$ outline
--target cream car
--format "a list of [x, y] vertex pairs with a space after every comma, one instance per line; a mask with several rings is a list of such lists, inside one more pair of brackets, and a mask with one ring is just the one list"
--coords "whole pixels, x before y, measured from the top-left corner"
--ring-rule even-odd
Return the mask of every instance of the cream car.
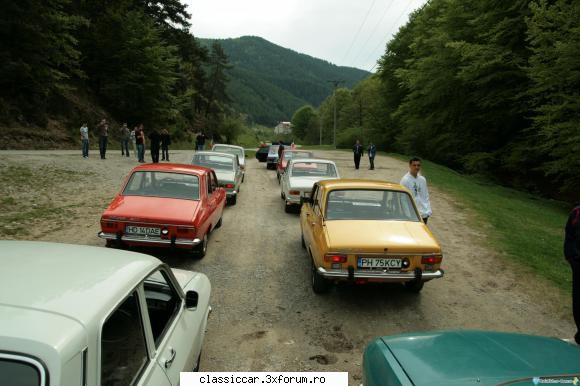
[[180, 372], [197, 370], [208, 317], [210, 312], [209, 299], [211, 288], [208, 278], [203, 274], [170, 268], [154, 257], [138, 253], [94, 247], [38, 242], [0, 241], [0, 375], [0, 380], [11, 380], [13, 385], [66, 386], [144, 385], [167, 386], [178, 385]]
[[337, 166], [333, 161], [324, 159], [304, 159], [291, 159], [289, 162], [285, 172], [281, 177], [281, 197], [285, 202], [285, 212], [290, 212], [292, 207], [301, 204], [303, 200], [310, 196], [313, 186], [316, 182], [323, 180], [336, 179], [340, 178]]
[[212, 151], [237, 155], [239, 160], [240, 167], [242, 171], [242, 182], [244, 182], [245, 176], [246, 165], [245, 158], [245, 151], [243, 147], [234, 145], [222, 144], [216, 144], [212, 146]]

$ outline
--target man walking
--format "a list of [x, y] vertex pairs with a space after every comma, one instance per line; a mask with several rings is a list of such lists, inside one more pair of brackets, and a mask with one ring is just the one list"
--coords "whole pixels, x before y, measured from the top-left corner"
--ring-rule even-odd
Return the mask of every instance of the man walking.
[[162, 160], [166, 161], [170, 161], [169, 160], [168, 148], [171, 143], [171, 140], [170, 135], [167, 129], [163, 129], [161, 135], [161, 142], [162, 156]]
[[372, 141], [371, 141], [367, 149], [367, 153], [369, 158], [370, 167], [369, 168], [370, 170], [374, 170], [374, 159], [376, 155], [376, 147]]
[[154, 163], [159, 163], [159, 154], [161, 141], [161, 137], [159, 133], [154, 128], [150, 134], [149, 133], [150, 145], [150, 150], [153, 164]]
[[580, 202], [573, 209], [567, 221], [565, 231], [564, 254], [572, 269], [572, 292], [573, 314], [577, 330], [574, 337], [575, 342], [580, 345]]
[[144, 148], [145, 144], [145, 135], [143, 125], [141, 123], [137, 130], [136, 137], [136, 141], [138, 157], [138, 162], [143, 163], [145, 162], [144, 157], [145, 152]]
[[89, 146], [88, 128], [87, 123], [84, 123], [80, 129], [80, 134], [82, 150], [82, 154], [83, 158], [88, 158]]
[[358, 170], [359, 168], [361, 156], [363, 155], [364, 150], [362, 145], [361, 145], [359, 140], [357, 139], [355, 144], [353, 147], [355, 169]]
[[411, 193], [419, 210], [421, 216], [425, 224], [427, 224], [429, 218], [432, 214], [426, 178], [419, 174], [421, 167], [421, 159], [416, 157], [409, 160], [409, 172], [401, 179], [400, 184], [406, 187]]
[[120, 130], [121, 140], [121, 144], [122, 156], [130, 157], [129, 152], [129, 148], [130, 132], [127, 126], [127, 123], [124, 123], [121, 128]]
[[108, 131], [109, 127], [108, 123], [106, 119], [102, 119], [100, 123], [97, 126], [97, 127], [99, 134], [99, 145], [100, 155], [101, 159], [106, 159], [106, 155], [108, 140]]

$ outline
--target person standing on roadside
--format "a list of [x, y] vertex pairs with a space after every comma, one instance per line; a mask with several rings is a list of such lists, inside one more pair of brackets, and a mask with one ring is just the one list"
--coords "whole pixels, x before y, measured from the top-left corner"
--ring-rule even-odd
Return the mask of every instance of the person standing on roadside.
[[150, 149], [152, 161], [154, 163], [158, 163], [159, 161], [159, 154], [161, 141], [161, 137], [159, 133], [158, 133], [156, 129], [153, 129], [149, 135], [150, 143]]
[[374, 170], [374, 161], [376, 154], [376, 147], [372, 141], [371, 141], [367, 149], [367, 153], [369, 158], [369, 161], [370, 165], [369, 170]]
[[137, 130], [136, 137], [136, 141], [138, 156], [138, 162], [143, 163], [145, 162], [144, 158], [145, 150], [145, 136], [143, 124], [140, 124]]
[[120, 130], [121, 140], [121, 144], [122, 156], [130, 157], [129, 150], [130, 131], [129, 130], [127, 126], [127, 123], [124, 123], [121, 128]]
[[80, 137], [81, 141], [82, 153], [83, 158], [88, 158], [89, 148], [89, 144], [88, 127], [87, 123], [84, 123], [80, 129]]
[[197, 135], [196, 140], [196, 150], [199, 151], [203, 151], [204, 149], [206, 137], [204, 133], [202, 132], [201, 132]]
[[135, 126], [133, 130], [130, 131], [130, 140], [132, 145], [132, 149], [134, 153], [136, 158], [138, 158], [136, 143], [136, 139], [137, 127]]
[[564, 255], [571, 267], [572, 271], [572, 295], [573, 315], [577, 330], [574, 337], [575, 342], [580, 345], [580, 203], [577, 203], [570, 213], [565, 229]]
[[354, 161], [355, 165], [355, 169], [358, 170], [360, 164], [360, 160], [364, 152], [363, 146], [361, 145], [359, 140], [357, 139], [355, 144], [353, 147]]
[[409, 162], [409, 172], [402, 177], [400, 184], [407, 188], [411, 193], [419, 210], [421, 216], [425, 224], [427, 224], [429, 218], [432, 214], [426, 178], [419, 174], [422, 162], [420, 158], [414, 157]]
[[169, 161], [169, 155], [168, 150], [170, 143], [171, 145], [171, 140], [170, 135], [167, 129], [163, 129], [161, 135], [161, 142], [162, 156], [162, 160], [167, 161]]
[[106, 155], [108, 140], [108, 133], [109, 127], [108, 123], [106, 119], [102, 119], [100, 123], [97, 126], [97, 127], [99, 134], [99, 145], [100, 155], [101, 159], [106, 159]]

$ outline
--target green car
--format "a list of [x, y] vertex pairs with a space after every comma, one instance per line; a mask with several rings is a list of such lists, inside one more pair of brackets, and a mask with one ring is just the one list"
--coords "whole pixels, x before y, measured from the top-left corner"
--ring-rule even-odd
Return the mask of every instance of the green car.
[[580, 346], [566, 342], [560, 339], [510, 333], [475, 331], [450, 331], [446, 332], [429, 332], [382, 337], [377, 339], [367, 346], [363, 358], [363, 377], [362, 386], [451, 386], [534, 385], [550, 383], [558, 383], [580, 385]]

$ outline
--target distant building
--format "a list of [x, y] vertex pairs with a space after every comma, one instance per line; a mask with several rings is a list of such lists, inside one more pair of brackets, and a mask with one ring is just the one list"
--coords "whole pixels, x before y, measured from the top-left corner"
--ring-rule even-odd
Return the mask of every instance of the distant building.
[[282, 134], [282, 135], [286, 134], [290, 134], [292, 133], [291, 122], [279, 122], [277, 126], [275, 127], [274, 132], [276, 134]]

